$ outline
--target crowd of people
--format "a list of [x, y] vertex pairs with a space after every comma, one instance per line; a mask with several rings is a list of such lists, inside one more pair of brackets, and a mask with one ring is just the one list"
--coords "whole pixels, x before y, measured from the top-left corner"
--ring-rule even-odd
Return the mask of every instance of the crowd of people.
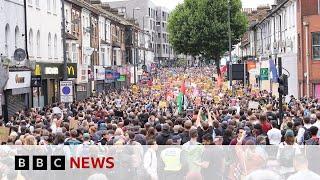
[[[23, 109], [8, 119], [2, 119], [0, 125], [10, 128], [10, 133], [6, 142], [1, 143], [8, 145], [134, 145], [181, 145], [185, 146], [192, 145], [277, 145], [283, 146], [290, 145], [319, 145], [320, 129], [320, 100], [309, 98], [303, 98], [297, 99], [291, 95], [290, 101], [286, 102], [283, 108], [283, 121], [280, 121], [279, 106], [277, 98], [264, 91], [257, 91], [250, 87], [241, 89], [242, 94], [232, 94], [213, 78], [212, 67], [195, 67], [193, 68], [171, 68], [159, 70], [160, 74], [155, 78], [151, 88], [147, 85], [143, 85], [133, 88], [111, 91], [69, 104], [56, 103], [40, 108]], [[187, 89], [183, 97], [183, 108], [180, 112], [176, 99], [183, 85]], [[195, 165], [202, 168], [209, 165], [205, 163]], [[251, 107], [250, 102], [255, 102], [259, 106]], [[144, 161], [152, 161], [152, 157]], [[152, 169], [148, 173], [152, 176]]]

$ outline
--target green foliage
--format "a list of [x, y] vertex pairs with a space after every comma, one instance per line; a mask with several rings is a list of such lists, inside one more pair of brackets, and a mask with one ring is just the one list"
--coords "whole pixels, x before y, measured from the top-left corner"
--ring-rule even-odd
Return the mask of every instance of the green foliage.
[[[178, 5], [175, 10], [170, 14], [168, 27], [170, 35], [169, 40], [176, 52], [195, 56], [200, 55], [206, 58], [215, 60], [217, 65], [219, 65], [221, 56], [227, 51], [229, 46], [228, 37], [228, 0], [185, 0], [183, 4]], [[247, 30], [248, 22], [246, 16], [241, 11], [241, 0], [230, 0], [231, 23], [232, 39], [232, 44], [238, 43], [242, 34]]]

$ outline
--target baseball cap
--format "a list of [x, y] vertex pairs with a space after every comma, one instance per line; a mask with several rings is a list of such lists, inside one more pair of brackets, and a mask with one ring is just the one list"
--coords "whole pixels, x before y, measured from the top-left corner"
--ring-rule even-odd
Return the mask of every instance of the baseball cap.
[[89, 133], [84, 133], [83, 136], [84, 139], [90, 139], [90, 137]]
[[294, 137], [294, 132], [293, 131], [289, 129], [289, 130], [286, 131], [285, 136], [286, 137]]

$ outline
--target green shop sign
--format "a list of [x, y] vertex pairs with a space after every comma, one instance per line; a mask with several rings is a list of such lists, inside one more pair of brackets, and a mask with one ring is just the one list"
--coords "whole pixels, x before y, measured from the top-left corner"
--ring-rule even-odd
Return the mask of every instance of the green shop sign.
[[260, 71], [260, 79], [263, 80], [268, 80], [269, 78], [269, 69], [267, 68], [261, 68]]
[[122, 82], [126, 81], [126, 76], [124, 75], [120, 75], [118, 79], [117, 80], [117, 81]]

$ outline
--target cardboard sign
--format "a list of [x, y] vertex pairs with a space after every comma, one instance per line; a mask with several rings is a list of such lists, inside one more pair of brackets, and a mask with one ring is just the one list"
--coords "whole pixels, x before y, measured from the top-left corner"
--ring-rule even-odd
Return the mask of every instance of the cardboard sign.
[[214, 96], [214, 101], [215, 103], [219, 103], [220, 101], [220, 97], [218, 96]]
[[165, 101], [160, 101], [159, 103], [159, 107], [162, 108], [166, 108], [167, 106], [167, 102]]
[[0, 127], [0, 142], [7, 142], [8, 138], [9, 138], [10, 128], [4, 127]]
[[70, 120], [70, 126], [69, 124], [70, 130], [73, 129], [77, 129], [78, 127], [78, 121], [74, 119]]
[[241, 96], [240, 97], [244, 96], [244, 91], [242, 90], [237, 90], [237, 96]]
[[253, 101], [249, 101], [248, 108], [249, 109], [258, 109], [260, 104], [258, 103], [260, 102]]
[[132, 87], [132, 91], [135, 95], [136, 94], [139, 92], [139, 87], [137, 85], [133, 85]]

